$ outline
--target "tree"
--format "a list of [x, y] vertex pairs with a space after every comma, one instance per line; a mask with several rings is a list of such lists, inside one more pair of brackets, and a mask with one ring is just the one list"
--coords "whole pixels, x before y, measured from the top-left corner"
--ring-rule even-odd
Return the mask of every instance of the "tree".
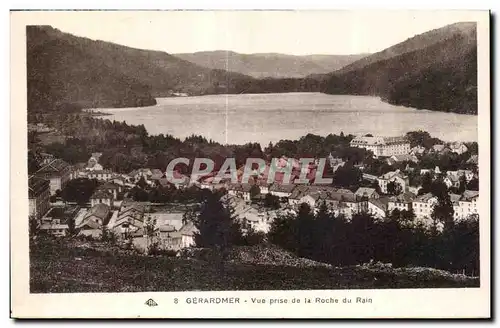
[[433, 181], [433, 179], [430, 173], [425, 173], [422, 177], [422, 187], [419, 191], [418, 194], [421, 195], [426, 193], [431, 192], [431, 188]]
[[467, 185], [467, 190], [471, 190], [478, 191], [479, 189], [479, 180], [477, 178], [473, 178], [472, 181], [471, 179]]
[[459, 177], [459, 182], [458, 193], [461, 194], [466, 190], [467, 184], [466, 178], [465, 174]]
[[298, 248], [297, 244], [296, 235], [296, 219], [293, 214], [285, 213], [281, 213], [272, 221], [270, 229], [268, 233], [268, 238], [270, 242], [283, 248], [287, 250], [295, 252]]
[[253, 199], [258, 196], [261, 192], [259, 187], [258, 186], [254, 184], [255, 185], [252, 185], [249, 191], [250, 195], [250, 198]]
[[151, 219], [151, 216], [147, 216], [144, 223], [144, 233], [146, 237], [146, 253], [149, 255], [153, 255], [159, 252], [159, 244], [157, 240], [155, 235], [156, 231], [156, 220]]
[[75, 202], [81, 205], [83, 205], [89, 202], [91, 197], [98, 185], [97, 180], [93, 179], [78, 178], [78, 179], [71, 180], [67, 183], [65, 187], [61, 192], [61, 196], [65, 202]]
[[402, 192], [402, 188], [400, 184], [394, 181], [390, 181], [387, 185], [387, 193], [390, 195], [398, 195]]
[[269, 193], [267, 194], [266, 195], [264, 201], [264, 206], [273, 209], [279, 209], [280, 207], [280, 201], [279, 197]]
[[214, 250], [218, 259], [219, 269], [223, 270], [223, 262], [228, 248], [241, 243], [243, 239], [243, 235], [240, 224], [234, 216], [234, 211], [229, 204], [223, 204], [218, 193], [208, 193], [203, 201], [199, 212], [189, 211], [185, 213], [184, 220], [191, 221], [198, 230], [194, 235], [195, 242], [197, 247], [210, 248]]
[[362, 174], [360, 170], [356, 168], [351, 164], [345, 164], [344, 166], [340, 167], [334, 172], [333, 177], [333, 185], [340, 187], [349, 188], [351, 187], [357, 189], [362, 179]]
[[139, 188], [144, 189], [145, 189], [149, 186], [148, 185], [144, 177], [145, 176], [141, 176], [137, 183], [136, 184]]
[[443, 224], [445, 229], [450, 229], [453, 225], [453, 217], [454, 211], [453, 206], [451, 202], [450, 197], [447, 193], [437, 195], [437, 204], [434, 205], [431, 215], [432, 220], [433, 218], [434, 229], [436, 229], [439, 223]]
[[75, 223], [75, 219], [73, 218], [68, 218], [68, 223], [67, 221], [68, 227], [68, 232], [70, 236], [75, 235], [76, 231]]

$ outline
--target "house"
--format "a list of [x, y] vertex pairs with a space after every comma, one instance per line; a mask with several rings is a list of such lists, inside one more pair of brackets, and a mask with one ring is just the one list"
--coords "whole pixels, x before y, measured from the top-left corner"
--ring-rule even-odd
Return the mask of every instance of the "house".
[[362, 173], [362, 177], [364, 181], [365, 180], [371, 182], [378, 182], [378, 177], [374, 175], [371, 175], [366, 173]]
[[138, 202], [134, 202], [127, 200], [123, 202], [116, 218], [114, 221], [112, 229], [117, 234], [122, 237], [126, 237], [131, 234], [143, 235], [144, 217], [145, 209], [144, 205]]
[[475, 178], [475, 173], [473, 171], [469, 170], [458, 170], [456, 171], [458, 176], [465, 176], [466, 181], [469, 182], [473, 179]]
[[336, 158], [330, 153], [328, 157], [328, 162], [332, 170], [332, 173], [335, 173], [338, 169], [339, 168], [345, 165], [346, 162], [341, 159], [343, 158]]
[[70, 221], [74, 221], [75, 217], [80, 210], [79, 206], [69, 206], [64, 208], [60, 207], [50, 209], [50, 210], [46, 215], [42, 217], [40, 226], [39, 227], [40, 230], [57, 237], [62, 237], [67, 235], [69, 231], [70, 227]]
[[83, 219], [76, 227], [80, 230], [80, 234], [87, 236], [97, 237], [101, 236], [103, 226], [106, 226], [109, 222], [111, 212], [109, 206], [105, 204], [101, 203], [92, 207], [87, 213]]
[[227, 190], [229, 195], [235, 196], [243, 199], [246, 201], [250, 201], [251, 198], [250, 191], [252, 187], [253, 186], [247, 183], [228, 183], [226, 189]]
[[380, 196], [376, 191], [376, 190], [372, 188], [360, 187], [355, 193], [356, 197], [359, 199], [376, 199], [380, 197]]
[[401, 170], [395, 170], [397, 171], [393, 171], [383, 174], [382, 176], [378, 177], [378, 183], [382, 192], [383, 193], [387, 195], [388, 191], [387, 187], [390, 182], [394, 182], [400, 185], [401, 187], [401, 191], [403, 192], [407, 191], [407, 189], [409, 185], [409, 181], [407, 176], [403, 175], [400, 171]]
[[378, 219], [382, 219], [386, 217], [386, 213], [388, 209], [388, 198], [386, 197], [382, 197], [377, 199], [372, 198], [370, 199], [366, 202], [367, 204], [366, 211], [373, 216]]
[[288, 201], [289, 205], [293, 205], [292, 206], [300, 204], [300, 200], [309, 193], [311, 189], [309, 186], [303, 185], [297, 185], [292, 191], [289, 197], [288, 196]]
[[198, 231], [192, 222], [187, 222], [179, 231], [181, 235], [181, 246], [182, 250], [184, 248], [193, 247], [196, 245], [195, 240], [195, 235]]
[[64, 161], [60, 159], [55, 159], [50, 162], [39, 169], [35, 174], [38, 177], [50, 181], [50, 194], [54, 196], [57, 190], [62, 190], [66, 185], [71, 178], [71, 168], [69, 164]]
[[342, 215], [349, 219], [354, 214], [361, 212], [362, 210], [363, 203], [357, 201], [355, 194], [347, 190], [337, 189], [339, 190], [335, 190], [326, 192], [318, 192], [321, 193], [320, 202], [324, 201], [328, 208], [336, 215]]
[[109, 170], [92, 170], [88, 172], [87, 171], [86, 175], [88, 179], [95, 179], [99, 181], [108, 181], [113, 179], [113, 173]]
[[479, 191], [465, 190], [458, 202], [459, 204], [457, 217], [460, 219], [464, 219], [474, 214], [478, 214], [478, 205], [477, 205], [479, 197]]
[[163, 173], [161, 170], [157, 169], [152, 169], [151, 171], [151, 175], [150, 179], [153, 181], [157, 181], [162, 178], [164, 174]]
[[449, 193], [450, 201], [452, 203], [453, 209], [454, 214], [453, 215], [454, 220], [457, 221], [461, 219], [460, 212], [460, 204], [459, 202], [462, 195], [455, 194], [451, 193]]
[[76, 179], [82, 177], [86, 177], [85, 171], [86, 171], [87, 164], [85, 163], [78, 163], [70, 167], [70, 179]]
[[420, 155], [424, 153], [425, 153], [426, 150], [427, 149], [421, 146], [417, 146], [410, 149], [410, 154], [415, 155]]
[[269, 193], [269, 190], [270, 184], [267, 183], [267, 181], [261, 180], [257, 180], [256, 184], [260, 189], [260, 194], [265, 195]]
[[354, 138], [350, 143], [350, 147], [355, 147], [364, 148], [368, 150], [373, 152], [374, 156], [379, 157], [384, 156], [388, 157], [393, 155], [408, 154], [410, 151], [410, 144], [405, 137], [371, 137], [363, 136]]
[[447, 175], [443, 180], [444, 184], [445, 183], [448, 188], [453, 188], [451, 187], [458, 188], [460, 185], [460, 180], [459, 176], [455, 175]]
[[426, 169], [420, 169], [420, 175], [430, 174], [432, 176], [437, 175], [442, 173], [437, 165], [434, 169], [424, 168]]
[[319, 206], [319, 201], [323, 199], [321, 192], [314, 192], [305, 195], [299, 199], [298, 204], [305, 204], [309, 205], [310, 208], [313, 209], [317, 206]]
[[472, 155], [467, 161], [467, 162], [465, 163], [470, 164], [478, 165], [478, 155]]
[[419, 160], [418, 159], [415, 155], [407, 154], [402, 154], [398, 155], [393, 155], [387, 159], [387, 163], [390, 165], [394, 165], [395, 163], [404, 162], [409, 162], [418, 163]]
[[174, 226], [168, 225], [161, 225], [156, 229], [155, 234], [159, 241], [161, 248], [171, 250], [178, 250], [181, 248], [182, 236], [179, 231], [176, 230]]
[[167, 185], [169, 183], [173, 184], [177, 189], [182, 189], [188, 187], [190, 183], [190, 178], [183, 174], [178, 171], [175, 170], [171, 172], [173, 173], [166, 172], [165, 174], [165, 178], [162, 178], [157, 181], [163, 185]]
[[430, 219], [434, 207], [437, 202], [437, 198], [430, 193], [425, 194], [417, 197], [412, 203], [412, 207], [414, 211], [416, 219]]
[[282, 198], [288, 198], [292, 193], [292, 192], [296, 186], [295, 184], [287, 184], [273, 183], [269, 188], [269, 193], [275, 196]]
[[153, 174], [151, 170], [147, 168], [143, 168], [135, 170], [134, 170], [128, 174], [129, 178], [134, 182], [137, 183], [143, 177], [146, 182], [150, 181]]
[[177, 250], [195, 246], [195, 241], [194, 237], [197, 230], [193, 223], [188, 222], [179, 229], [171, 225], [166, 224], [162, 225], [156, 228], [155, 232], [160, 244], [162, 249]]
[[102, 185], [98, 187], [98, 190], [101, 190], [106, 192], [111, 195], [112, 195], [114, 201], [115, 200], [116, 200], [118, 196], [118, 194], [122, 192], [123, 188], [123, 186], [112, 182], [107, 182]]
[[50, 181], [34, 176], [30, 176], [28, 182], [29, 216], [36, 219], [40, 219], [50, 208]]
[[422, 187], [421, 185], [419, 186], [409, 186], [408, 191], [413, 194], [416, 195], [418, 195], [419, 190], [423, 188]]
[[128, 181], [126, 178], [118, 175], [115, 175], [111, 181], [113, 184], [121, 186], [125, 186]]
[[99, 160], [102, 155], [102, 153], [95, 152], [97, 153], [92, 153], [92, 154], [87, 163], [86, 170], [93, 171], [102, 171], [103, 169], [103, 168], [101, 164], [99, 164]]
[[91, 207], [93, 207], [98, 204], [105, 204], [110, 207], [113, 206], [113, 195], [104, 190], [97, 189], [91, 197], [90, 199], [91, 203]]
[[414, 194], [410, 192], [407, 192], [394, 196], [389, 197], [387, 205], [387, 209], [389, 213], [396, 209], [400, 210], [398, 211], [404, 211], [402, 210], [408, 211], [412, 209], [412, 204], [415, 198], [416, 198]]
[[63, 237], [67, 235], [69, 226], [66, 219], [62, 222], [58, 219], [48, 222], [44, 222], [39, 226], [39, 230], [52, 235], [56, 237]]
[[159, 212], [148, 213], [149, 218], [155, 222], [157, 227], [164, 226], [168, 225], [174, 227], [176, 231], [180, 230], [183, 225], [183, 212], [173, 212], [157, 211]]
[[437, 144], [432, 146], [431, 151], [437, 153], [441, 153], [445, 151], [446, 147], [445, 145], [441, 144]]
[[450, 151], [454, 153], [459, 154], [459, 155], [464, 153], [468, 151], [468, 149], [464, 144], [460, 142], [456, 142], [449, 145], [449, 147]]

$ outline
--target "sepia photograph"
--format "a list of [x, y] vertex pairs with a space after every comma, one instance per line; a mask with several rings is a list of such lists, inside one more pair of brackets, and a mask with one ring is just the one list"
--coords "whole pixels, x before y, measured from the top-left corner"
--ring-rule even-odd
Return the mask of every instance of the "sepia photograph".
[[[489, 305], [490, 236], [489, 13], [485, 11], [197, 11], [109, 11], [11, 12], [12, 33], [19, 32], [14, 46], [19, 70], [16, 113], [20, 117], [11, 123], [20, 143], [11, 145], [22, 173], [10, 173], [19, 197], [12, 196], [13, 208], [26, 208], [11, 213], [12, 273], [23, 272], [17, 279], [23, 292], [42, 303], [43, 297], [61, 297], [110, 295], [138, 296], [132, 305], [154, 312], [163, 305], [187, 307], [181, 316], [193, 316], [193, 306], [216, 306], [231, 318], [228, 308], [246, 306], [274, 310], [293, 303], [327, 306], [369, 307], [376, 317], [377, 300], [368, 291], [403, 293], [431, 292], [417, 302], [432, 302], [432, 293], [446, 293], [456, 303], [469, 292], [478, 292], [469, 301]], [[28, 300], [19, 296], [13, 306], [28, 308]], [[175, 292], [176, 296], [161, 298], [159, 292]], [[446, 314], [460, 316], [460, 307]], [[268, 294], [244, 294], [251, 291]]]

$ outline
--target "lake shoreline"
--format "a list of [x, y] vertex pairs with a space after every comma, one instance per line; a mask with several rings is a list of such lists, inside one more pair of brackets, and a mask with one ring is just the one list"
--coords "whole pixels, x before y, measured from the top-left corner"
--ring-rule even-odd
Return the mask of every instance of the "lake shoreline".
[[424, 130], [446, 142], [460, 141], [465, 142], [476, 142], [478, 137], [477, 128], [477, 115], [452, 113], [394, 105], [385, 102], [379, 97], [360, 95], [352, 96], [302, 92], [298, 93], [289, 93], [208, 95], [198, 96], [157, 98], [157, 105], [141, 107], [99, 109], [103, 117], [111, 120], [124, 121], [132, 125], [143, 125], [150, 135], [169, 134], [182, 140], [194, 133], [219, 143], [239, 145], [255, 142], [265, 145], [283, 140], [294, 140], [308, 134], [323, 136], [341, 133], [359, 135], [370, 134], [382, 136], [399, 136], [409, 131]]

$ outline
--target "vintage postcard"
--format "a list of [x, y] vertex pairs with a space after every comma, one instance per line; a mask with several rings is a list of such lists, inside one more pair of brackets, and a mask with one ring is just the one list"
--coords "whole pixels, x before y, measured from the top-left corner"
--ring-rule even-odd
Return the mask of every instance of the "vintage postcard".
[[490, 124], [489, 11], [334, 11], [11, 11], [11, 317], [24, 318], [490, 318]]

